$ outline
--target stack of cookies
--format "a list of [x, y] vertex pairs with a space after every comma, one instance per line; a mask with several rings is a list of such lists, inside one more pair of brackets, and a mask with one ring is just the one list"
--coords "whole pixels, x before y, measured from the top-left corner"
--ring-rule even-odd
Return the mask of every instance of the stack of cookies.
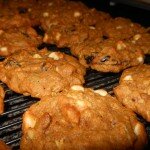
[[[147, 137], [144, 125], [139, 122], [135, 114], [136, 113], [140, 115], [149, 122], [150, 118], [150, 65], [143, 64], [145, 54], [150, 54], [150, 35], [149, 30], [136, 23], [128, 19], [119, 17], [113, 18], [108, 14], [86, 6], [81, 2], [65, 0], [17, 0], [11, 1], [0, 1], [0, 56], [6, 58], [0, 64], [0, 80], [15, 92], [28, 96], [39, 98], [40, 101], [30, 107], [24, 114], [22, 127], [23, 135], [21, 142], [21, 150], [29, 150], [68, 149], [124, 149], [143, 149], [147, 142]], [[125, 70], [122, 75], [118, 86], [114, 88], [115, 96], [111, 96], [104, 89], [94, 90], [83, 87], [86, 68], [89, 68], [106, 73], [111, 72], [117, 73]], [[72, 56], [59, 52], [54, 52], [50, 51], [45, 48], [41, 49], [39, 47], [43, 44], [54, 44], [59, 48], [69, 48]], [[0, 114], [4, 111], [3, 100], [5, 91], [0, 87]], [[42, 31], [42, 35], [37, 32], [37, 29]]]

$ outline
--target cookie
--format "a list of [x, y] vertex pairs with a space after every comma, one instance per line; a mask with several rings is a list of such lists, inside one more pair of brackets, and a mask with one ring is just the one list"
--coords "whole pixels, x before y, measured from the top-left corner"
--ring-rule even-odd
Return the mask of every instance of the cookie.
[[150, 33], [146, 32], [148, 33], [137, 34], [133, 36], [130, 40], [133, 44], [140, 48], [144, 53], [145, 54], [150, 54], [150, 41], [149, 43], [150, 39]]
[[0, 113], [1, 115], [4, 111], [4, 101], [5, 93], [1, 85], [0, 87]]
[[19, 27], [21, 28], [16, 28], [5, 30], [0, 30], [0, 56], [7, 56], [15, 52], [16, 52], [21, 49], [30, 50], [34, 50], [41, 42], [42, 44], [42, 39], [36, 32], [33, 28], [29, 27]]
[[119, 101], [124, 105], [132, 110], [136, 113], [140, 115], [145, 119], [150, 122], [150, 65], [143, 64], [145, 65], [140, 65], [136, 67], [131, 68], [124, 71], [119, 82], [119, 84], [118, 86], [114, 88], [114, 92]]
[[85, 89], [81, 86], [72, 86], [71, 89], [59, 94], [52, 97], [46, 97], [37, 103], [31, 106], [25, 113], [23, 117], [23, 136], [21, 142], [21, 150], [26, 150], [35, 149], [39, 150], [54, 149], [71, 149], [75, 150], [90, 149], [105, 149], [109, 150], [130, 149], [143, 149], [146, 143], [147, 139], [145, 130], [142, 124], [137, 120], [135, 116], [132, 112], [121, 105], [115, 98], [110, 96], [105, 90], [98, 90], [94, 91], [90, 89]]
[[24, 14], [17, 14], [19, 13], [12, 11], [14, 10], [10, 11], [10, 8], [5, 7], [1, 9], [0, 10], [0, 29], [8, 29], [16, 27], [29, 26], [35, 25], [34, 24], [33, 22], [32, 24], [32, 20], [29, 17], [28, 15]]
[[143, 50], [141, 50], [133, 44], [128, 42], [129, 41], [121, 40], [108, 39], [106, 40], [101, 41], [103, 42], [95, 43], [95, 41], [91, 41], [75, 45], [71, 48], [71, 50], [72, 54], [78, 57], [81, 64], [82, 64], [87, 67], [91, 67], [93, 69], [104, 72], [120, 72], [120, 71], [129, 67], [138, 65], [143, 63], [144, 61], [144, 55], [142, 51]]
[[29, 8], [30, 12], [28, 12], [29, 15], [32, 20], [34, 20], [34, 22], [39, 23], [36, 25], [43, 25], [41, 26], [45, 29], [49, 29], [52, 24], [56, 24], [54, 23], [56, 22], [60, 19], [63, 19], [59, 17], [58, 17], [60, 13], [61, 9], [66, 2], [65, 0], [46, 0], [48, 1], [42, 0], [38, 0], [40, 1], [36, 1], [36, 6], [34, 2], [34, 6]]
[[97, 29], [95, 27], [91, 26], [85, 26], [87, 25], [81, 26], [80, 24], [72, 25], [72, 26], [68, 24], [67, 26], [65, 25], [56, 25], [51, 27], [51, 28], [52, 29], [45, 33], [45, 35], [43, 39], [44, 42], [47, 43], [55, 44], [59, 47], [67, 47], [71, 48], [74, 45], [79, 43], [83, 43], [87, 41], [87, 40], [89, 41], [94, 40], [95, 42], [96, 43], [102, 41], [102, 33], [101, 28]]
[[134, 23], [129, 19], [124, 18], [120, 17], [116, 17], [118, 18], [113, 18], [106, 21], [105, 22], [103, 25], [103, 33], [106, 37], [110, 38], [121, 39], [119, 40], [127, 39], [132, 37], [136, 34], [138, 34], [146, 32], [146, 29], [139, 24], [135, 23]]
[[1, 139], [0, 141], [0, 150], [11, 150], [11, 148], [6, 145]]
[[54, 94], [62, 91], [72, 85], [79, 85], [84, 83], [85, 68], [74, 58], [68, 55], [58, 52], [52, 52], [42, 51], [38, 53], [39, 52], [27, 52], [31, 50], [21, 50], [8, 57], [4, 61], [0, 63], [0, 80], [8, 85], [9, 88], [18, 93], [20, 93], [26, 95], [30, 95], [34, 97], [40, 98], [43, 96], [50, 94]]
[[53, 11], [53, 8], [46, 12], [47, 11], [43, 12], [45, 17], [43, 17], [41, 25], [45, 29], [46, 33], [44, 38], [44, 42], [48, 43], [55, 44], [59, 47], [70, 47], [74, 44], [81, 43], [88, 39], [89, 40], [94, 40], [97, 42], [101, 41], [102, 34], [102, 30], [100, 25], [98, 25], [100, 21], [102, 24], [103, 20], [108, 20], [110, 16], [102, 12], [99, 12], [94, 9], [90, 9], [81, 3], [74, 2], [70, 1], [63, 5], [64, 6], [58, 5]]

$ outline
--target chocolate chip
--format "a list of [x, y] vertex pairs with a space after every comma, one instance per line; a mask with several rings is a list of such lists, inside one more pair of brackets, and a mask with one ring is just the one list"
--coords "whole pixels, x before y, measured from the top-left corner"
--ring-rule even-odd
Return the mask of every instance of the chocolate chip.
[[22, 14], [27, 13], [28, 9], [23, 7], [19, 7], [18, 9], [20, 14]]
[[42, 35], [40, 36], [44, 36], [45, 32], [43, 28], [40, 26], [34, 26], [32, 27], [36, 30], [37, 34]]
[[105, 62], [109, 60], [110, 59], [110, 55], [109, 57], [108, 55], [104, 57], [99, 61], [104, 62]]
[[89, 64], [90, 64], [94, 58], [94, 56], [86, 56], [85, 59], [88, 65]]
[[101, 37], [105, 40], [106, 39], [108, 39], [108, 37], [104, 35]]

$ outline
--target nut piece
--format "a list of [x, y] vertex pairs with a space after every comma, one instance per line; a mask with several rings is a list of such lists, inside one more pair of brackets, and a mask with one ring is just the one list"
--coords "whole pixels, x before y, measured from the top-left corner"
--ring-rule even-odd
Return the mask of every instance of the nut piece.
[[34, 58], [43, 58], [38, 54], [34, 54], [33, 57]]
[[82, 86], [78, 85], [75, 85], [71, 87], [71, 90], [79, 91], [83, 91], [84, 93], [84, 88]]
[[49, 13], [48, 12], [44, 12], [43, 15], [43, 17], [48, 17], [49, 15]]
[[54, 59], [55, 60], [59, 60], [60, 59], [56, 52], [51, 52], [53, 53], [50, 53], [48, 57]]
[[81, 13], [77, 11], [75, 12], [74, 13], [74, 17], [80, 17], [81, 15]]
[[94, 92], [102, 96], [106, 96], [108, 94], [107, 91], [103, 90], [104, 89], [100, 89], [98, 90], [94, 90]]
[[0, 51], [5, 52], [7, 52], [8, 48], [7, 50], [7, 47], [2, 47], [1, 46]]
[[127, 81], [132, 80], [133, 80], [132, 76], [130, 75], [126, 75], [128, 76], [125, 76], [123, 80]]

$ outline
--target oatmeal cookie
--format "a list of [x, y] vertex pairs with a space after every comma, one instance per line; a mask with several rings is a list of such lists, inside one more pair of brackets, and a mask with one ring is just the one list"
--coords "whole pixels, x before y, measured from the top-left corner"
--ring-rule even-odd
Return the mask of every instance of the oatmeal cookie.
[[30, 95], [34, 97], [40, 98], [43, 96], [50, 94], [54, 94], [62, 91], [66, 88], [70, 86], [75, 84], [79, 84], [79, 85], [84, 83], [84, 79], [85, 69], [76, 59], [70, 56], [63, 53], [57, 52], [50, 52], [44, 51], [37, 53], [39, 52], [27, 52], [31, 50], [21, 50], [8, 57], [2, 62], [0, 64], [0, 80], [8, 85], [9, 88], [18, 93], [20, 93], [26, 95]]
[[37, 103], [31, 106], [25, 113], [23, 117], [23, 136], [21, 142], [21, 150], [32, 150], [30, 149], [42, 150], [53, 149], [51, 150], [60, 149], [70, 149], [74, 150], [95, 149], [111, 150], [130, 149], [143, 149], [146, 143], [147, 139], [145, 130], [142, 124], [137, 120], [135, 115], [129, 110], [122, 106], [119, 101], [112, 97], [104, 90], [98, 90], [94, 91], [90, 89], [85, 89], [81, 86], [76, 85], [71, 87], [71, 89], [59, 94], [52, 97], [46, 97]]
[[11, 12], [10, 9], [11, 8], [6, 7], [5, 9], [5, 7], [2, 9], [0, 9], [0, 29], [8, 29], [16, 27], [29, 26], [31, 26], [35, 24], [31, 22], [33, 22], [29, 17], [28, 15], [24, 14], [20, 14], [12, 10]]
[[1, 115], [4, 111], [4, 101], [5, 93], [1, 85], [0, 87], [0, 113]]
[[134, 44], [127, 42], [129, 41], [121, 40], [108, 39], [106, 40], [105, 40], [96, 44], [95, 41], [89, 41], [79, 44], [74, 45], [71, 49], [72, 54], [78, 57], [81, 64], [82, 64], [87, 67], [91, 67], [93, 69], [104, 72], [118, 72], [131, 66], [135, 66], [143, 63], [144, 61], [144, 55], [142, 51], [138, 46], [137, 48]]
[[135, 112], [140, 115], [148, 121], [150, 122], [150, 65], [143, 64], [129, 69], [125, 70], [122, 75], [118, 86], [114, 88], [114, 92], [119, 101], [123, 103], [123, 105], [124, 105], [129, 108]]
[[42, 39], [36, 32], [33, 28], [29, 27], [21, 27], [19, 28], [14, 28], [6, 30], [0, 30], [0, 56], [7, 56], [21, 49], [30, 50], [34, 50], [41, 42], [42, 44]]

